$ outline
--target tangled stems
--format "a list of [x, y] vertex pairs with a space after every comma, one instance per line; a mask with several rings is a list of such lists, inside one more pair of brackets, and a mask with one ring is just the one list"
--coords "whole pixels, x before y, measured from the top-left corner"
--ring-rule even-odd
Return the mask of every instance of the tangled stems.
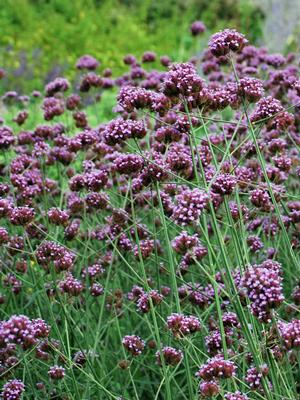
[[[293, 275], [299, 244], [297, 232], [300, 219], [300, 206], [297, 197], [299, 166], [298, 142], [299, 110], [288, 113], [290, 103], [299, 104], [300, 87], [297, 76], [298, 67], [291, 56], [285, 58], [248, 45], [244, 36], [233, 30], [226, 30], [213, 36], [198, 65], [203, 74], [201, 78], [193, 62], [174, 64], [165, 56], [162, 60], [163, 72], [147, 68], [158, 56], [146, 51], [140, 63], [131, 55], [124, 57], [129, 73], [115, 79], [107, 69], [99, 76], [97, 60], [85, 56], [79, 63], [82, 74], [78, 90], [70, 94], [72, 84], [59, 77], [47, 86], [40, 102], [46, 123], [19, 109], [13, 120], [0, 127], [0, 147], [7, 156], [0, 172], [3, 179], [0, 184], [0, 247], [3, 255], [0, 303], [7, 307], [7, 316], [0, 324], [1, 371], [5, 397], [15, 390], [16, 395], [35, 396], [64, 397], [67, 390], [76, 397], [141, 398], [222, 398], [232, 400], [295, 398], [297, 391], [297, 353], [299, 346], [299, 320], [300, 286]], [[118, 93], [114, 119], [96, 125], [95, 104], [113, 85]], [[4, 102], [17, 101], [17, 94], [4, 95]], [[91, 90], [94, 107], [84, 105]], [[9, 382], [12, 372], [21, 381]], [[231, 53], [237, 53], [235, 66]]]

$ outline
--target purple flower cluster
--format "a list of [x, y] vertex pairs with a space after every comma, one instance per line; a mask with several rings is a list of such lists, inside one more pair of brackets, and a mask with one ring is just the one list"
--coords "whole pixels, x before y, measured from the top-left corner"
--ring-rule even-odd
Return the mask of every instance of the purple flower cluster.
[[59, 99], [55, 97], [46, 97], [43, 103], [44, 117], [46, 121], [52, 120], [54, 117], [62, 115], [64, 112], [64, 107], [63, 102]]
[[53, 208], [49, 209], [47, 214], [50, 222], [56, 225], [66, 225], [68, 221], [69, 217], [69, 216], [68, 212], [63, 211], [56, 208]]
[[231, 378], [235, 373], [236, 367], [232, 361], [225, 360], [222, 356], [218, 355], [213, 358], [209, 360], [206, 364], [204, 364], [196, 374], [196, 376], [203, 379], [203, 380], [210, 381], [214, 379], [220, 379]]
[[215, 381], [204, 381], [200, 383], [199, 388], [200, 394], [205, 397], [213, 397], [217, 395], [219, 393], [220, 389], [220, 388], [217, 382]]
[[29, 223], [33, 220], [35, 216], [35, 212], [33, 208], [27, 207], [16, 207], [11, 210], [9, 214], [10, 222], [14, 225], [19, 225], [23, 226], [28, 224]]
[[258, 102], [254, 111], [251, 116], [251, 121], [254, 122], [267, 119], [270, 118], [283, 111], [283, 107], [279, 100], [273, 98], [273, 97], [269, 96], [268, 97], [264, 97], [258, 101]]
[[50, 97], [54, 95], [59, 92], [64, 92], [68, 90], [70, 86], [69, 81], [64, 78], [57, 78], [45, 86], [45, 89], [46, 95]]
[[296, 319], [288, 323], [280, 323], [279, 326], [279, 330], [281, 338], [283, 341], [284, 345], [287, 349], [291, 349], [295, 348], [296, 349], [300, 347], [300, 320]]
[[245, 394], [240, 393], [242, 392], [237, 391], [234, 393], [229, 393], [225, 394], [225, 400], [249, 400], [248, 396]]
[[44, 338], [48, 336], [50, 331], [50, 327], [44, 321], [40, 319], [30, 320], [27, 316], [23, 315], [15, 315], [6, 321], [1, 321], [0, 326], [0, 339], [1, 347], [13, 344], [21, 345], [24, 348], [28, 348], [34, 346], [40, 338]]
[[122, 343], [123, 345], [132, 355], [137, 356], [141, 354], [145, 347], [145, 343], [140, 337], [133, 335], [127, 335], [122, 339]]
[[96, 68], [100, 65], [98, 61], [93, 57], [89, 55], [84, 55], [79, 58], [76, 64], [76, 68], [80, 70], [82, 69], [93, 70], [98, 69]]
[[187, 316], [182, 314], [174, 313], [167, 317], [167, 323], [168, 329], [172, 332], [175, 337], [179, 337], [194, 333], [195, 332], [199, 331], [201, 327], [200, 322], [198, 318], [194, 316]]
[[204, 81], [197, 75], [195, 67], [189, 63], [183, 64], [173, 64], [170, 68], [168, 73], [166, 74], [163, 85], [162, 90], [165, 95], [171, 98], [178, 98], [180, 95], [186, 97], [190, 96], [196, 93], [200, 92], [204, 85]]
[[262, 380], [268, 373], [268, 369], [264, 364], [259, 371], [256, 367], [252, 367], [247, 370], [247, 374], [246, 375], [245, 380], [249, 385], [252, 390], [262, 389]]
[[228, 29], [224, 30], [214, 34], [211, 38], [209, 42], [209, 46], [210, 50], [214, 56], [218, 57], [226, 55], [231, 51], [234, 52], [238, 52], [242, 50], [248, 43], [248, 42], [244, 35], [234, 30]]
[[0, 148], [1, 150], [5, 150], [7, 149], [15, 143], [15, 138], [13, 134], [13, 132], [10, 127], [5, 126], [1, 126], [3, 127], [0, 127]]
[[197, 223], [202, 212], [208, 203], [208, 195], [196, 188], [192, 190], [184, 190], [183, 192], [176, 196], [177, 203], [173, 210], [172, 219], [178, 224], [183, 226]]
[[65, 368], [57, 365], [50, 367], [49, 371], [48, 372], [49, 377], [53, 380], [60, 380], [64, 378], [65, 376]]
[[159, 305], [162, 301], [164, 297], [155, 290], [152, 290], [148, 293], [144, 293], [140, 295], [137, 301], [137, 308], [139, 312], [145, 313], [149, 312], [151, 305], [155, 306]]
[[159, 351], [156, 352], [157, 363], [162, 366], [162, 360], [163, 358], [163, 362], [167, 365], [175, 366], [179, 364], [182, 361], [183, 357], [183, 353], [182, 351], [169, 346], [167, 346], [162, 348], [161, 352]]
[[239, 94], [241, 94], [245, 99], [251, 103], [256, 102], [262, 97], [263, 97], [264, 92], [263, 83], [258, 79], [250, 77], [247, 77], [240, 79], [238, 87]]
[[[126, 71], [119, 77], [111, 68], [99, 68], [98, 60], [86, 54], [77, 61], [75, 79], [54, 78], [45, 85], [44, 91], [23, 96], [12, 90], [3, 95], [3, 117], [0, 121], [0, 220], [1, 280], [0, 305], [8, 317], [0, 323], [0, 374], [3, 379], [2, 397], [13, 400], [22, 397], [25, 385], [11, 377], [24, 377], [27, 398], [34, 397], [32, 386], [48, 398], [66, 398], [63, 384], [54, 381], [64, 378], [69, 370], [76, 379], [66, 381], [77, 397], [86, 396], [86, 381], [90, 397], [99, 395], [99, 384], [83, 371], [86, 364], [103, 372], [100, 380], [113, 397], [118, 398], [123, 387], [127, 397], [153, 398], [153, 393], [175, 399], [196, 395], [197, 385], [201, 399], [213, 397], [234, 400], [271, 396], [267, 390], [273, 383], [277, 397], [297, 398], [300, 331], [299, 323], [300, 285], [296, 277], [298, 267], [300, 204], [298, 200], [300, 168], [300, 96], [299, 65], [296, 55], [269, 54], [267, 49], [249, 45], [244, 35], [234, 30], [227, 29], [212, 36], [208, 48], [183, 63], [172, 63], [170, 56], [146, 51], [139, 58], [129, 54], [123, 60]], [[190, 27], [191, 37], [205, 32], [203, 22], [195, 21]], [[187, 375], [199, 365], [198, 382]], [[129, 334], [120, 341], [115, 338], [126, 330]], [[33, 317], [34, 310], [48, 322]], [[110, 100], [117, 97], [115, 108], [111, 109]], [[164, 376], [174, 366], [174, 375]], [[150, 376], [151, 385], [141, 385]], [[21, 309], [29, 314], [19, 316]], [[276, 365], [283, 371], [278, 376]]]
[[3, 386], [1, 394], [1, 398], [4, 400], [20, 400], [25, 390], [25, 385], [22, 381], [17, 379], [14, 379], [9, 381]]
[[116, 169], [120, 174], [124, 174], [129, 175], [137, 173], [141, 170], [144, 164], [144, 161], [142, 157], [138, 155], [134, 154], [121, 154], [116, 158], [115, 163]]
[[191, 24], [190, 29], [191, 33], [193, 36], [197, 36], [202, 33], [206, 31], [206, 28], [203, 22], [201, 21], [195, 21]]
[[195, 235], [190, 236], [186, 231], [182, 231], [179, 235], [174, 238], [172, 242], [172, 247], [175, 252], [179, 254], [183, 254], [187, 252], [190, 249], [194, 247], [199, 244], [199, 238]]
[[72, 268], [75, 260], [75, 255], [64, 247], [54, 242], [49, 241], [45, 241], [37, 248], [36, 253], [37, 262], [44, 268], [48, 271], [52, 263], [57, 271], [68, 270]]
[[146, 134], [146, 130], [144, 125], [141, 121], [125, 120], [118, 118], [118, 119], [111, 121], [105, 128], [103, 132], [103, 137], [106, 143], [111, 146], [116, 144], [121, 143], [130, 138], [143, 138]]
[[68, 273], [63, 280], [59, 282], [59, 287], [62, 292], [72, 296], [78, 296], [83, 290], [83, 284], [77, 279], [75, 279], [71, 273]]
[[271, 310], [278, 307], [283, 302], [284, 298], [282, 288], [282, 279], [280, 275], [280, 271], [277, 264], [270, 263], [270, 265], [263, 264], [250, 266], [243, 275], [241, 282], [241, 287], [245, 288], [250, 301], [253, 314], [263, 321], [268, 323], [271, 319]]
[[232, 193], [236, 185], [236, 179], [233, 175], [227, 174], [220, 174], [216, 179], [213, 183], [212, 181], [211, 187], [212, 191], [223, 196], [224, 195], [228, 195]]

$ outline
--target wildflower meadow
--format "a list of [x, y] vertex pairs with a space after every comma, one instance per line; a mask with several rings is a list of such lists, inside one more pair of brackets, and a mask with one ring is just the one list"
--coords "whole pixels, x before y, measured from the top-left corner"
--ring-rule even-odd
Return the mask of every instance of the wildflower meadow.
[[[177, 60], [168, 55], [145, 50], [139, 58], [131, 54], [119, 55], [125, 72], [117, 76], [95, 56], [84, 54], [75, 62], [71, 80], [59, 75], [39, 90], [21, 94], [13, 89], [1, 94], [0, 123], [0, 398], [4, 400], [34, 399], [81, 400], [202, 400], [295, 400], [300, 398], [300, 179], [300, 73], [299, 53], [270, 53], [266, 47], [253, 46], [246, 33], [229, 28], [212, 34], [187, 61]], [[197, 41], [207, 32], [205, 22], [195, 20], [190, 27], [190, 40]], [[3, 67], [0, 76], [4, 80], [7, 72]]]

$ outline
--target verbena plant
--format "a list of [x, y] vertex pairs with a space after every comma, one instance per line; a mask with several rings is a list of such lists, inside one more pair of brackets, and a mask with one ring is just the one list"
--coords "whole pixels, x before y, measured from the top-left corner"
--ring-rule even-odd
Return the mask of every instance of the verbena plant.
[[[98, 61], [90, 56], [81, 57], [76, 64], [80, 78], [77, 90], [71, 94], [69, 80], [58, 78], [46, 85], [44, 92], [20, 97], [14, 92], [8, 92], [2, 98], [5, 108], [0, 134], [1, 164], [0, 204], [1, 302], [0, 344], [2, 399], [137, 399], [186, 399], [212, 398], [229, 400], [294, 399], [299, 397], [300, 296], [299, 275], [299, 120], [300, 88], [296, 55], [268, 54], [267, 50], [249, 45], [244, 35], [228, 29], [212, 36], [202, 56], [187, 63], [173, 64], [167, 56], [161, 58], [162, 70], [151, 70], [145, 66], [158, 58], [152, 51], [144, 53], [141, 64], [130, 54], [123, 59], [129, 73], [113, 79], [109, 70], [97, 74]], [[190, 28], [193, 35], [201, 34], [206, 27], [198, 21]]]

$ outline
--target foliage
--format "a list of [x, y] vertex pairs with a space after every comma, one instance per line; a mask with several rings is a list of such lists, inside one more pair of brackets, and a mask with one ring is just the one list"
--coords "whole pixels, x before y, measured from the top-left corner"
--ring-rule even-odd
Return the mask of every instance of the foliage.
[[260, 37], [262, 16], [258, 8], [252, 6], [250, 0], [166, 0], [162, 1], [144, 0], [30, 0], [0, 0], [0, 24], [2, 32], [0, 43], [2, 49], [0, 61], [2, 67], [9, 69], [10, 75], [5, 82], [5, 89], [13, 87], [23, 92], [39, 88], [43, 82], [64, 73], [71, 77], [70, 68], [83, 53], [91, 54], [103, 62], [106, 67], [111, 67], [116, 75], [125, 70], [120, 55], [132, 53], [139, 57], [146, 50], [156, 51], [160, 55], [167, 53], [174, 59], [182, 60], [196, 50], [188, 32], [189, 24], [193, 21], [199, 19], [204, 21], [209, 30], [217, 30], [227, 26], [236, 28], [249, 34], [250, 39], [254, 42]]
[[188, 63], [177, 63], [152, 70], [154, 64], [130, 65], [110, 88], [99, 75], [96, 62], [93, 71], [77, 71], [81, 89], [74, 94], [72, 83], [61, 77], [50, 82], [40, 97], [6, 93], [2, 98], [0, 133], [0, 379], [3, 400], [82, 400], [205, 400], [296, 400], [299, 396], [300, 298], [299, 264], [300, 246], [299, 234], [300, 214], [299, 188], [300, 100], [299, 66], [294, 55], [269, 54], [265, 48], [248, 46], [247, 37], [234, 30], [226, 29], [213, 35], [201, 54]]

